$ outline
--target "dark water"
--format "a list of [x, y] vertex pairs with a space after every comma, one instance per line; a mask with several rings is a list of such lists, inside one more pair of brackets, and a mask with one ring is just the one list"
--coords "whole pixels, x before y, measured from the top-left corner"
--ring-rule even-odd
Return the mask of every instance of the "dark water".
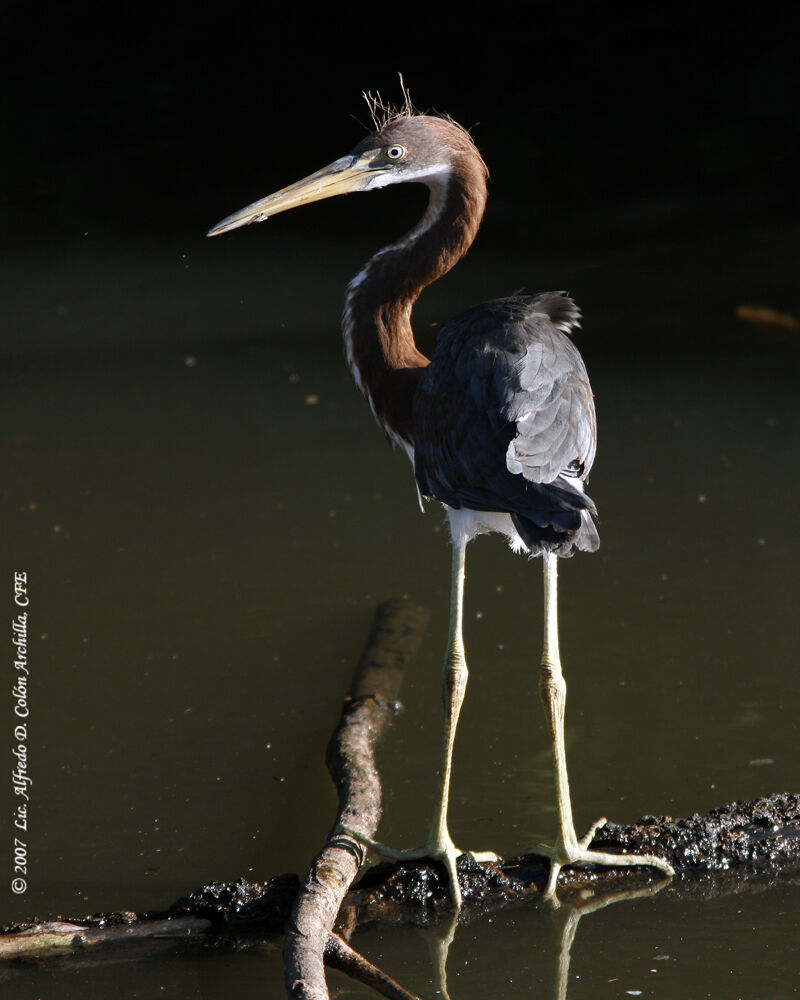
[[[428, 827], [439, 738], [439, 669], [446, 631], [449, 559], [442, 516], [432, 507], [420, 514], [407, 461], [388, 449], [343, 368], [337, 335], [341, 288], [363, 257], [361, 249], [287, 247], [284, 257], [264, 257], [248, 234], [244, 251], [224, 242], [183, 248], [83, 248], [20, 261], [5, 276], [2, 605], [9, 632], [14, 613], [11, 571], [26, 571], [30, 598], [29, 887], [24, 895], [11, 894], [11, 825], [4, 823], [0, 921], [164, 906], [205, 880], [304, 871], [333, 817], [334, 801], [322, 755], [378, 601], [404, 593], [431, 607], [433, 625], [402, 689], [405, 710], [383, 747], [386, 808], [381, 837], [400, 844], [416, 843]], [[646, 812], [686, 815], [734, 800], [798, 787], [797, 582], [800, 421], [797, 345], [774, 344], [737, 325], [732, 312], [751, 292], [777, 308], [791, 306], [793, 268], [766, 274], [743, 243], [719, 247], [701, 293], [691, 272], [708, 255], [700, 239], [665, 261], [570, 259], [542, 267], [496, 259], [491, 271], [469, 262], [421, 312], [420, 326], [537, 274], [537, 287], [569, 285], [591, 317], [580, 343], [589, 360], [600, 420], [600, 450], [590, 489], [601, 511], [601, 551], [562, 565], [561, 642], [568, 688], [567, 735], [577, 824], [603, 816], [629, 822]], [[512, 853], [553, 835], [554, 823], [548, 752], [537, 694], [541, 591], [539, 564], [512, 556], [497, 538], [482, 538], [468, 553], [466, 636], [471, 676], [456, 752], [451, 828], [461, 846]], [[570, 954], [569, 997], [789, 997], [800, 988], [800, 940], [796, 887], [787, 881], [707, 900], [681, 901], [669, 892], [612, 906], [583, 918]], [[532, 907], [460, 927], [446, 966], [451, 998], [556, 996], [562, 915]], [[17, 997], [117, 995], [122, 975], [127, 996], [223, 997], [244, 989], [282, 995], [278, 954], [38, 969], [10, 976]], [[434, 996], [433, 933], [370, 925], [353, 943], [413, 991]], [[12, 740], [11, 664], [6, 662], [5, 746]], [[299, 274], [316, 274], [313, 297], [300, 291]], [[337, 996], [368, 996], [337, 977]], [[11, 781], [7, 775], [0, 800], [11, 816]], [[623, 273], [638, 266], [632, 292]]]

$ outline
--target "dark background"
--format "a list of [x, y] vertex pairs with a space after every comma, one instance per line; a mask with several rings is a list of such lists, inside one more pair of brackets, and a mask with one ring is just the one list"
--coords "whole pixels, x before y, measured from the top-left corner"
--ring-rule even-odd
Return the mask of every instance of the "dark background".
[[[401, 71], [418, 108], [442, 110], [471, 129], [490, 166], [494, 184], [486, 240], [526, 244], [546, 257], [537, 226], [553, 241], [569, 241], [588, 214], [597, 212], [609, 243], [627, 237], [631, 206], [643, 215], [701, 213], [709, 225], [734, 227], [753, 218], [785, 221], [795, 207], [798, 136], [796, 39], [779, 7], [749, 7], [746, 14], [642, 5], [619, 12], [601, 3], [530, 4], [511, 11], [486, 5], [471, 16], [460, 7], [386, 8], [220, 3], [138, 4], [123, 14], [94, 5], [3, 4], [2, 182], [6, 250], [102, 235], [118, 241], [199, 233], [220, 216], [348, 151], [360, 138], [368, 116], [359, 92], [369, 89], [397, 102]], [[375, 207], [362, 204], [347, 211], [354, 227]]]

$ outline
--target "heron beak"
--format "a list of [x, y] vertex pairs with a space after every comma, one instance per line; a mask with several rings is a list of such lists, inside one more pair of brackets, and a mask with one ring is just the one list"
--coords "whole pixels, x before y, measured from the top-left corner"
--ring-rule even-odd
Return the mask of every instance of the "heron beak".
[[215, 236], [245, 225], [263, 221], [272, 216], [299, 206], [355, 191], [367, 189], [381, 171], [372, 154], [362, 154], [343, 157], [299, 181], [243, 208], [222, 220], [208, 231], [207, 236]]

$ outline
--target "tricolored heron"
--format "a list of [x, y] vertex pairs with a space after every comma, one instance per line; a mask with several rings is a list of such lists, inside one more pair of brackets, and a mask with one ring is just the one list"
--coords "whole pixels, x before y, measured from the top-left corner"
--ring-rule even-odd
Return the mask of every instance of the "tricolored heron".
[[553, 750], [559, 830], [554, 845], [537, 848], [552, 860], [546, 895], [553, 898], [561, 866], [579, 861], [607, 865], [650, 865], [672, 875], [669, 864], [651, 855], [617, 856], [588, 848], [601, 819], [580, 839], [573, 825], [564, 743], [565, 684], [560, 663], [557, 624], [557, 558], [598, 548], [594, 503], [583, 491], [596, 449], [596, 422], [592, 393], [584, 363], [570, 336], [580, 320], [579, 310], [564, 292], [503, 298], [476, 306], [441, 327], [431, 361], [417, 348], [411, 324], [412, 308], [422, 289], [451, 269], [471, 246], [483, 216], [487, 194], [487, 168], [467, 131], [448, 119], [416, 114], [410, 105], [379, 120], [373, 103], [376, 129], [348, 154], [306, 178], [248, 206], [219, 222], [208, 234], [217, 235], [301, 205], [342, 194], [411, 182], [426, 184], [430, 194], [426, 213], [406, 235], [376, 253], [347, 286], [342, 324], [347, 365], [382, 429], [411, 459], [420, 495], [442, 502], [449, 520], [453, 552], [449, 637], [443, 674], [444, 718], [441, 770], [435, 814], [428, 841], [419, 849], [395, 850], [361, 837], [365, 844], [392, 858], [432, 857], [446, 862], [454, 906], [461, 903], [456, 867], [458, 852], [448, 831], [447, 815], [454, 739], [468, 674], [461, 632], [466, 546], [478, 533], [497, 532], [507, 537], [513, 551], [542, 556], [544, 572], [544, 632], [540, 689]]

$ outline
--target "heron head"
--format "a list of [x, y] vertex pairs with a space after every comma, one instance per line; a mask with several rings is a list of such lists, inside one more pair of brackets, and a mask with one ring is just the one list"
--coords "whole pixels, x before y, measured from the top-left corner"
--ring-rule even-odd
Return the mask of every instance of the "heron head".
[[215, 236], [251, 223], [263, 221], [272, 216], [299, 206], [355, 191], [367, 191], [398, 183], [417, 182], [431, 185], [457, 167], [462, 158], [482, 161], [468, 133], [453, 121], [432, 116], [401, 113], [387, 121], [383, 126], [360, 142], [353, 151], [301, 180], [251, 204], [227, 217], [210, 229], [207, 236]]

